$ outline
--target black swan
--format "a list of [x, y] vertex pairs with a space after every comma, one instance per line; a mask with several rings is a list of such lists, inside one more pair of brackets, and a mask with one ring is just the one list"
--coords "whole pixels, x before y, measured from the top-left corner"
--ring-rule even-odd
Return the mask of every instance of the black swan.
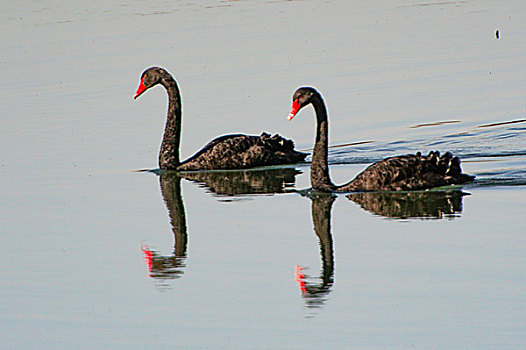
[[262, 166], [287, 164], [296, 163], [304, 160], [307, 154], [294, 150], [294, 144], [292, 140], [286, 139], [276, 134], [272, 136], [264, 132], [259, 136], [236, 134], [221, 136], [211, 141], [193, 156], [182, 162], [179, 157], [179, 150], [181, 134], [181, 123], [182, 119], [181, 98], [177, 82], [165, 69], [157, 67], [150, 67], [142, 73], [140, 83], [134, 98], [138, 97], [148, 89], [160, 84], [164, 86], [168, 93], [169, 103], [166, 123], [162, 142], [159, 154], [159, 168], [167, 170], [189, 171], [194, 170], [230, 169], [241, 169]]
[[315, 144], [312, 158], [311, 171], [311, 184], [314, 190], [326, 192], [382, 191], [396, 191], [423, 190], [431, 188], [455, 184], [461, 184], [474, 180], [474, 176], [463, 174], [460, 165], [460, 159], [448, 152], [441, 156], [439, 152], [430, 152], [428, 156], [422, 156], [421, 153], [397, 156], [384, 159], [371, 165], [351, 181], [346, 184], [339, 186], [334, 185], [329, 177], [328, 158], [328, 123], [326, 107], [321, 94], [312, 87], [303, 87], [296, 90], [292, 97], [293, 102], [291, 111], [288, 117], [289, 121], [297, 114], [300, 109], [312, 103], [316, 114], [317, 126]]

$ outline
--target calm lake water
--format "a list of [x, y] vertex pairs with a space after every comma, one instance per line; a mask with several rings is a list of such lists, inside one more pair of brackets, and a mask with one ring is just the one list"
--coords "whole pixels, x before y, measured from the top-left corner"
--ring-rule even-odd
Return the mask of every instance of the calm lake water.
[[[0, 339], [2, 349], [133, 349], [157, 347], [183, 349], [518, 349], [526, 347], [526, 110], [526, 1], [411, 1], [360, 2], [319, 1], [104, 1], [80, 2], [32, 1], [4, 2], [0, 11], [2, 79], [0, 145], [1, 242]], [[311, 149], [314, 135], [313, 108], [306, 108], [292, 123], [286, 120], [295, 88], [312, 84], [324, 95], [330, 113], [331, 173], [336, 184], [346, 182], [369, 163], [390, 155], [436, 149], [460, 154], [465, 172], [478, 175], [473, 185], [424, 193], [325, 195], [309, 192], [309, 164], [244, 172], [218, 172], [159, 175], [135, 170], [155, 168], [167, 104], [166, 92], [159, 86], [133, 101], [142, 70], [160, 64], [177, 77], [183, 96], [182, 158], [186, 158], [212, 138], [227, 133], [279, 133], [294, 140], [299, 149]]]

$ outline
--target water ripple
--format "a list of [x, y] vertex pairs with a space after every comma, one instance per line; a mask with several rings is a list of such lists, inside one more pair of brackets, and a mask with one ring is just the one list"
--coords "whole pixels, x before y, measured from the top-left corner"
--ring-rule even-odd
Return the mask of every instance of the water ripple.
[[[419, 151], [424, 153], [437, 149], [443, 152], [450, 151], [463, 158], [510, 156], [526, 155], [526, 135], [523, 127], [509, 126], [526, 120], [517, 120], [506, 122], [494, 123], [477, 126], [473, 129], [439, 135], [433, 135], [425, 139], [417, 135], [410, 139], [390, 141], [370, 141], [351, 144], [333, 145], [330, 152], [331, 163], [354, 164], [358, 163], [376, 161], [384, 157], [398, 154], [411, 153]], [[438, 126], [441, 123], [433, 123]]]

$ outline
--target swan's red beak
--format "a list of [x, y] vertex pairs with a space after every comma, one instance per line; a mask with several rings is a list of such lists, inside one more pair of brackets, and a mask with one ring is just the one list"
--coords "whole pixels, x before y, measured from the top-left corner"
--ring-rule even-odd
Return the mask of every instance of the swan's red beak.
[[297, 99], [293, 101], [292, 108], [288, 116], [288, 119], [289, 121], [292, 120], [299, 110], [300, 110], [301, 106], [299, 102], [299, 99]]
[[145, 78], [141, 79], [139, 86], [134, 97], [134, 99], [135, 99], [141, 95], [146, 89], [145, 84], [144, 86], [143, 79]]

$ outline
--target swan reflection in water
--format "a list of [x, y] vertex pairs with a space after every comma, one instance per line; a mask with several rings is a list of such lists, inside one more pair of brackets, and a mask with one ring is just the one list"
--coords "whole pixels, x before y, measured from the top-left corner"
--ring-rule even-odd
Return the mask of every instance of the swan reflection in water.
[[181, 176], [188, 180], [196, 183], [209, 192], [219, 196], [238, 196], [258, 194], [272, 194], [285, 193], [294, 191], [295, 181], [295, 176], [302, 173], [292, 166], [291, 168], [269, 168], [241, 171], [202, 171], [181, 173]]
[[162, 256], [150, 247], [142, 245], [142, 249], [148, 266], [150, 277], [161, 280], [174, 279], [182, 276], [185, 265], [185, 260], [187, 256], [187, 243], [188, 239], [187, 232], [185, 208], [181, 192], [181, 178], [175, 174], [164, 173], [160, 173], [159, 177], [161, 192], [163, 198], [169, 214], [172, 231], [174, 235], [174, 248], [172, 256]]
[[324, 304], [334, 282], [334, 258], [333, 241], [331, 231], [331, 216], [332, 206], [336, 198], [334, 195], [322, 193], [314, 192], [307, 195], [311, 200], [311, 212], [314, 231], [318, 238], [319, 242], [322, 267], [321, 274], [317, 283], [308, 281], [309, 277], [303, 272], [304, 268], [296, 264], [295, 273], [295, 278], [298, 283], [303, 297], [308, 308], [316, 308], [320, 307]]
[[[348, 194], [347, 198], [359, 204], [362, 208], [379, 216], [396, 219], [438, 219], [459, 217], [462, 211], [462, 197], [469, 194], [457, 190], [449, 191], [394, 192], [365, 192]], [[305, 268], [296, 264], [295, 277], [299, 286], [307, 308], [319, 308], [325, 303], [334, 283], [334, 251], [331, 230], [331, 210], [336, 197], [332, 195], [314, 191], [308, 191], [304, 193], [311, 199], [311, 212], [314, 231], [319, 241], [322, 270], [317, 282], [310, 282], [314, 279], [304, 273]]]
[[186, 264], [188, 236], [184, 203], [181, 191], [181, 179], [183, 178], [196, 183], [215, 195], [229, 197], [258, 194], [273, 194], [289, 192], [295, 185], [295, 176], [302, 173], [294, 168], [267, 168], [263, 169], [238, 171], [209, 171], [180, 173], [165, 171], [158, 172], [161, 191], [170, 219], [171, 228], [174, 235], [174, 249], [171, 256], [163, 256], [147, 245], [143, 245], [142, 249], [149, 271], [150, 277], [160, 280], [167, 280], [179, 278], [183, 275]]
[[[182, 276], [186, 265], [188, 236], [184, 203], [181, 191], [181, 179], [184, 178], [198, 184], [214, 195], [236, 198], [243, 195], [264, 194], [273, 194], [294, 192], [295, 178], [301, 172], [294, 168], [278, 168], [261, 170], [190, 172], [186, 173], [166, 172], [158, 173], [162, 195], [169, 214], [172, 231], [174, 235], [174, 249], [172, 255], [164, 256], [149, 247], [142, 247], [149, 269], [150, 277], [161, 280], [175, 279]], [[347, 198], [357, 203], [364, 209], [380, 216], [398, 219], [454, 218], [460, 216], [462, 209], [462, 197], [468, 194], [460, 191], [426, 191], [422, 192], [376, 192], [347, 194]], [[313, 308], [319, 307], [325, 303], [334, 283], [334, 250], [331, 229], [331, 212], [336, 196], [312, 191], [298, 191], [311, 199], [311, 212], [314, 231], [319, 241], [322, 266], [320, 276], [316, 281], [305, 273], [302, 267], [296, 266], [296, 278], [307, 306]]]
[[348, 194], [347, 198], [358, 204], [364, 209], [376, 215], [396, 219], [440, 219], [445, 218], [452, 219], [461, 215], [463, 196], [470, 194], [457, 190], [450, 191], [428, 191], [406, 192], [365, 192]]

